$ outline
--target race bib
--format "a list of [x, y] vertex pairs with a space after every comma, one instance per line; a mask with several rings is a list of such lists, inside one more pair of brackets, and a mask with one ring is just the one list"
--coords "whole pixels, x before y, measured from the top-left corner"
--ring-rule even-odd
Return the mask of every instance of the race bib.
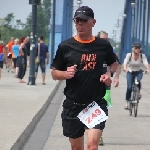
[[85, 124], [88, 128], [91, 128], [96, 127], [94, 126], [106, 120], [107, 118], [108, 120], [108, 116], [106, 116], [105, 112], [101, 109], [99, 105], [94, 101], [91, 103], [84, 109], [79, 113], [77, 117], [79, 118], [81, 122]]

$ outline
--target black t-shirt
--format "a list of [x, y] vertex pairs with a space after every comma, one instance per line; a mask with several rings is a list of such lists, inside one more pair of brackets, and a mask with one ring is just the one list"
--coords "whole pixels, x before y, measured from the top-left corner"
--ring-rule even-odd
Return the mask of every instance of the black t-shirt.
[[73, 78], [71, 79], [67, 79], [66, 82], [66, 87], [63, 93], [67, 96], [66, 97], [78, 103], [88, 103], [94, 101], [100, 100], [104, 95], [105, 93], [104, 84], [100, 81], [100, 77], [103, 73], [103, 63], [105, 60], [108, 66], [109, 66], [116, 61], [116, 60], [113, 53], [112, 47], [108, 41], [98, 38], [94, 38], [96, 39], [91, 42], [87, 43], [82, 43], [78, 41], [73, 37], [59, 44], [56, 54], [55, 58], [53, 60], [52, 66], [58, 70], [65, 71], [68, 69], [66, 68], [75, 64], [77, 65], [77, 72]]

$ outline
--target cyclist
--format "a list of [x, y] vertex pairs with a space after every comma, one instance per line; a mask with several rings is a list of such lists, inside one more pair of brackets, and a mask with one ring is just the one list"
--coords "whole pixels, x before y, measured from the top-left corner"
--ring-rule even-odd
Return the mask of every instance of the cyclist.
[[126, 109], [130, 108], [128, 107], [128, 103], [130, 99], [132, 90], [132, 83], [134, 78], [134, 74], [133, 76], [132, 71], [139, 71], [137, 75], [137, 79], [139, 83], [139, 98], [140, 100], [141, 96], [140, 92], [141, 86], [140, 82], [143, 76], [142, 70], [143, 68], [142, 69], [143, 64], [144, 64], [146, 68], [146, 72], [149, 73], [150, 73], [150, 71], [147, 59], [145, 55], [146, 54], [141, 53], [141, 47], [140, 43], [136, 42], [135, 42], [132, 47], [132, 51], [131, 53], [127, 53], [125, 58], [124, 61], [124, 71], [128, 73], [126, 75], [127, 83], [126, 100], [125, 109]]

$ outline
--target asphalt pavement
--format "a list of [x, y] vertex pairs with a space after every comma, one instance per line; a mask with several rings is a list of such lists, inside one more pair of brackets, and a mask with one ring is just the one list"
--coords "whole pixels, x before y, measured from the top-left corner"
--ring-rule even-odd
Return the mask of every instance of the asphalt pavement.
[[51, 70], [47, 68], [46, 75], [46, 85], [42, 85], [41, 73], [40, 69], [36, 82], [36, 86], [32, 85], [33, 86], [27, 85], [27, 84], [29, 76], [29, 68], [27, 68], [27, 71], [24, 80], [27, 83], [18, 83], [18, 79], [14, 78], [14, 74], [10, 72], [6, 72], [8, 71], [4, 67], [2, 71], [2, 76], [0, 80], [0, 150], [18, 150], [30, 135], [30, 134], [33, 130], [35, 126], [45, 111], [48, 106], [58, 87], [60, 82], [52, 80], [50, 72]]

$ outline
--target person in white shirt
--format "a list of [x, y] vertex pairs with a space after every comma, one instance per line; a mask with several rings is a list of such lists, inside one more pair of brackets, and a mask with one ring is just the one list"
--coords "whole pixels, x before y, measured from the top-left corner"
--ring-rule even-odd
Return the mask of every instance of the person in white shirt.
[[147, 59], [145, 55], [146, 54], [141, 53], [141, 47], [140, 43], [136, 43], [138, 42], [134, 43], [132, 49], [132, 53], [127, 53], [127, 54], [124, 60], [124, 71], [128, 73], [126, 75], [127, 83], [126, 100], [125, 110], [126, 109], [128, 109], [128, 103], [130, 99], [132, 90], [132, 83], [134, 78], [134, 74], [131, 72], [135, 71], [139, 71], [137, 75], [137, 79], [139, 83], [139, 100], [141, 96], [140, 92], [141, 86], [140, 82], [143, 76], [142, 69], [143, 71], [143, 64], [144, 64], [146, 68], [146, 72], [149, 73], [150, 73], [150, 71]]

